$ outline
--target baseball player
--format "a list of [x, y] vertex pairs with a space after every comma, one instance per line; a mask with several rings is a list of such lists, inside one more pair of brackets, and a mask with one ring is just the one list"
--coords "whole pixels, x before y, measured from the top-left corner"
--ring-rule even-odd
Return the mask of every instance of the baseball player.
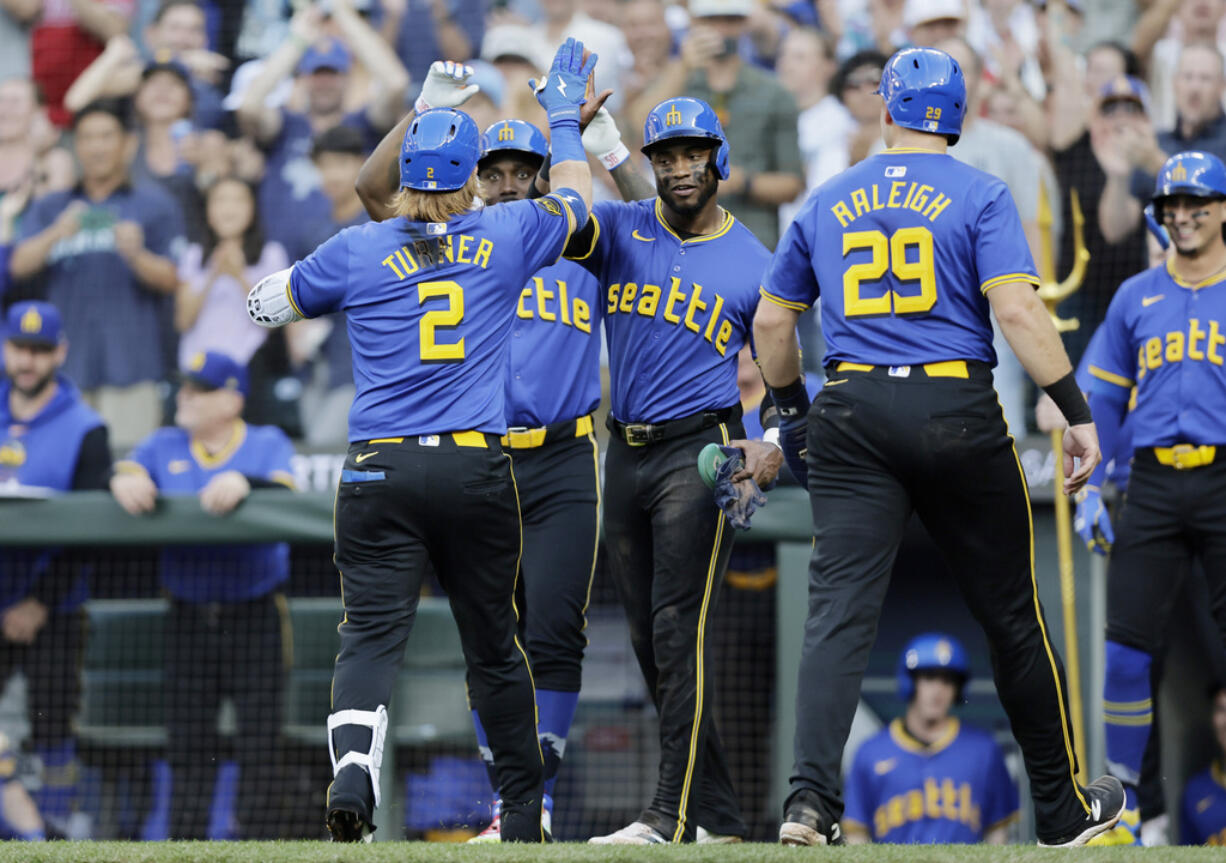
[[1226, 845], [1226, 686], [1218, 685], [1212, 695], [1212, 724], [1218, 749], [1218, 756], [1210, 766], [1190, 779], [1185, 787], [1182, 803], [1182, 843], [1189, 844]]
[[[1094, 378], [1091, 398], [1102, 428], [1104, 448], [1117, 446], [1130, 392], [1135, 385], [1136, 405], [1131, 414], [1133, 465], [1109, 565], [1104, 713], [1108, 770], [1124, 782], [1128, 793], [1127, 822], [1135, 826], [1136, 789], [1154, 712], [1150, 665], [1167, 629], [1178, 586], [1195, 558], [1203, 565], [1215, 620], [1226, 642], [1226, 512], [1222, 490], [1226, 467], [1217, 457], [1217, 444], [1226, 442], [1226, 421], [1219, 406], [1226, 400], [1226, 373], [1221, 372], [1226, 316], [1226, 240], [1226, 168], [1215, 155], [1194, 151], [1172, 155], [1158, 175], [1154, 198], [1155, 212], [1170, 234], [1174, 252], [1164, 263], [1126, 280], [1115, 294], [1103, 324], [1104, 346], [1090, 370]], [[1097, 486], [1101, 468], [1090, 481]], [[1135, 834], [1115, 838], [1135, 841]]]
[[950, 636], [932, 633], [915, 637], [901, 653], [897, 677], [899, 697], [906, 703], [906, 713], [860, 746], [846, 781], [846, 808], [841, 824], [849, 844], [869, 842], [905, 844], [1005, 843], [1008, 825], [1018, 817], [1018, 794], [998, 746], [989, 733], [961, 723], [950, 711], [961, 700], [970, 676], [968, 657], [961, 643]]
[[[1064, 493], [1079, 490], [1099, 460], [1097, 438], [1088, 407], [1049, 316], [1033, 290], [1038, 283], [1016, 209], [1003, 181], [957, 161], [945, 151], [958, 139], [967, 96], [962, 69], [945, 53], [925, 47], [896, 52], [883, 71], [881, 124], [888, 150], [863, 161], [815, 190], [782, 241], [764, 278], [754, 332], [759, 360], [781, 417], [780, 434], [786, 460], [810, 492], [814, 526], [808, 617], [801, 660], [794, 770], [779, 839], [787, 845], [841, 843], [838, 769], [897, 550], [909, 515], [916, 511], [942, 550], [974, 615], [987, 634], [998, 692], [1024, 756], [1034, 799], [1040, 844], [1079, 845], [1114, 825], [1123, 808], [1123, 788], [1110, 776], [1082, 788], [1077, 782], [1061, 662], [1049, 639], [1034, 581], [1033, 532], [1027, 485], [992, 386], [992, 311], [1025, 369], [1053, 399], [1071, 425], [1064, 438]], [[800, 369], [795, 329], [798, 315], [820, 297], [828, 379], [810, 408]]]
[[[769, 255], [760, 242], [716, 202], [717, 183], [728, 176], [729, 147], [714, 111], [700, 100], [677, 97], [654, 107], [645, 124], [643, 151], [651, 161], [659, 197], [627, 203], [603, 202], [594, 206], [590, 223], [572, 239], [566, 253], [596, 275], [602, 290], [612, 396], [603, 508], [609, 571], [627, 614], [633, 647], [660, 718], [661, 754], [656, 795], [636, 821], [612, 834], [591, 839], [597, 844], [645, 844], [692, 841], [700, 825], [707, 841], [739, 841], [746, 831], [712, 717], [713, 687], [706, 623], [724, 577], [733, 533], [694, 466], [704, 445], [744, 438], [737, 382], [737, 353], [748, 338], [758, 284]], [[781, 462], [775, 447], [746, 445], [746, 461], [761, 486], [772, 480]]]
[[534, 690], [526, 657], [516, 635], [515, 586], [522, 528], [511, 462], [499, 442], [506, 432], [505, 372], [520, 293], [531, 275], [558, 258], [577, 225], [586, 224], [592, 183], [579, 137], [578, 114], [596, 57], [584, 61], [582, 44], [568, 38], [536, 93], [549, 116], [558, 192], [540, 199], [475, 210], [480, 134], [469, 116], [445, 107], [417, 114], [408, 126], [399, 162], [400, 190], [392, 202], [395, 218], [344, 230], [291, 269], [262, 280], [248, 298], [254, 320], [274, 326], [344, 308], [352, 346], [357, 390], [349, 421], [350, 448], [339, 487], [336, 510], [336, 555], [345, 609], [328, 726], [334, 778], [329, 791], [327, 823], [335, 841], [358, 841], [368, 836], [379, 797], [381, 756], [388, 725], [387, 705], [401, 662], [424, 572], [430, 564], [450, 597], [468, 666], [469, 697], [486, 732], [502, 791], [501, 838], [513, 841], [541, 841], [542, 756], [536, 733]]

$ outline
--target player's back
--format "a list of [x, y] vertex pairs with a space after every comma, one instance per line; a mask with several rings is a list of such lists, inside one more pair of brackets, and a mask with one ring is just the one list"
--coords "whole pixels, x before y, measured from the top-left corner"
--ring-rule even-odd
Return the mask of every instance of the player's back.
[[797, 219], [808, 240], [822, 303], [823, 332], [828, 344], [827, 360], [898, 366], [961, 359], [995, 363], [986, 291], [1013, 279], [1038, 283], [1016, 209], [1004, 183], [943, 153], [898, 147], [869, 158], [820, 186]]

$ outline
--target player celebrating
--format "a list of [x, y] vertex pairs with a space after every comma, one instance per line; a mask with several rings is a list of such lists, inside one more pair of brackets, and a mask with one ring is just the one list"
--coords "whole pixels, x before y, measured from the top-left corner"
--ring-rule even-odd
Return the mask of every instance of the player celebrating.
[[[1125, 281], [1114, 296], [1102, 326], [1103, 346], [1090, 370], [1093, 379], [1091, 398], [1102, 428], [1104, 449], [1112, 451], [1123, 423], [1131, 388], [1136, 387], [1136, 406], [1131, 415], [1133, 466], [1109, 564], [1104, 712], [1108, 770], [1124, 782], [1128, 795], [1126, 822], [1135, 826], [1136, 788], [1152, 722], [1151, 664], [1167, 630], [1178, 589], [1194, 555], [1202, 561], [1216, 623], [1226, 642], [1226, 462], [1218, 458], [1217, 445], [1226, 443], [1226, 420], [1218, 406], [1226, 402], [1226, 374], [1222, 370], [1226, 336], [1226, 168], [1215, 155], [1187, 151], [1168, 158], [1157, 178], [1153, 206], [1170, 235], [1175, 252], [1165, 262]], [[1112, 836], [1113, 841], [1134, 842], [1134, 834]]]
[[504, 371], [519, 292], [530, 275], [559, 256], [576, 226], [586, 223], [592, 184], [579, 136], [578, 115], [596, 56], [584, 61], [582, 44], [568, 38], [536, 93], [551, 122], [557, 193], [537, 200], [475, 210], [479, 132], [469, 116], [451, 109], [428, 110], [415, 117], [407, 129], [399, 162], [400, 190], [392, 203], [396, 218], [341, 231], [304, 261], [257, 284], [248, 300], [253, 319], [271, 327], [344, 308], [353, 351], [357, 391], [349, 419], [350, 449], [336, 499], [336, 555], [344, 603], [328, 737], [335, 778], [329, 790], [327, 823], [335, 841], [357, 841], [368, 836], [379, 797], [379, 771], [388, 722], [387, 709], [428, 562], [448, 593], [468, 665], [469, 697], [488, 735], [503, 797], [502, 839], [541, 842], [542, 757], [536, 734], [534, 694], [529, 668], [515, 631], [514, 593], [521, 526], [513, 473], [498, 441], [506, 432]]
[[[1049, 641], [1034, 581], [1032, 525], [1027, 486], [992, 385], [992, 311], [1025, 369], [1051, 396], [1071, 425], [1064, 437], [1064, 493], [1079, 490], [1100, 458], [1089, 410], [1051, 320], [1033, 289], [1038, 282], [1014, 203], [1001, 180], [956, 161], [945, 150], [958, 139], [967, 96], [962, 71], [947, 53], [914, 47], [894, 54], [882, 75], [882, 131], [889, 149], [856, 165], [814, 191], [781, 242], [764, 280], [754, 331], [760, 363], [780, 414], [784, 455], [810, 491], [814, 526], [809, 605], [800, 670], [795, 765], [779, 838], [787, 845], [841, 843], [839, 766], [896, 552], [907, 520], [916, 510], [943, 552], [991, 647], [996, 685], [1027, 764], [1041, 845], [1079, 845], [1116, 824], [1123, 807], [1123, 788], [1108, 776], [1083, 789], [1077, 782], [1060, 659]], [[828, 380], [810, 408], [801, 377], [795, 328], [797, 317], [820, 296]]]
[[988, 733], [960, 723], [949, 711], [961, 700], [970, 676], [967, 653], [961, 644], [950, 636], [932, 633], [918, 636], [903, 649], [897, 674], [898, 694], [906, 704], [906, 714], [860, 746], [846, 781], [846, 808], [842, 826], [849, 844], [872, 842], [902, 844], [1005, 843], [1008, 824], [1018, 816], [1018, 794], [996, 743]]

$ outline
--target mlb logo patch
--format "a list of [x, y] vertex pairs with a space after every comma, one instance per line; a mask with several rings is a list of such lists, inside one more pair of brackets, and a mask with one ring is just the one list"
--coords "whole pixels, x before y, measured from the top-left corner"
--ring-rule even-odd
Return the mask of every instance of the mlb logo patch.
[[420, 446], [435, 447], [439, 446], [440, 439], [438, 435], [426, 435], [418, 437]]
[[445, 235], [447, 232], [447, 223], [428, 223], [427, 228], [427, 233], [430, 235]]
[[936, 132], [938, 128], [938, 122], [930, 120], [926, 120], [924, 123], [924, 127], [925, 131], [932, 132]]
[[437, 181], [427, 181], [425, 184], [428, 190], [433, 190], [437, 189]]
[[884, 176], [887, 178], [895, 179], [904, 177], [906, 173], [906, 166], [889, 166], [885, 169]]

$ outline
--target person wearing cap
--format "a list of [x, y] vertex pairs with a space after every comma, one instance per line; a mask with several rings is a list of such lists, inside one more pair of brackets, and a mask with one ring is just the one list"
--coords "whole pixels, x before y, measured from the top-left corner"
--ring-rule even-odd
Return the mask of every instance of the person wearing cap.
[[[237, 816], [243, 838], [270, 838], [277, 835], [283, 819], [277, 804], [282, 795], [277, 756], [285, 678], [283, 632], [289, 621], [281, 589], [289, 577], [289, 549], [286, 542], [250, 545], [170, 546], [160, 552], [158, 575], [171, 600], [165, 630], [163, 675], [168, 759], [172, 774], [170, 837], [178, 839], [205, 839], [220, 745], [215, 735], [217, 712], [224, 697], [231, 697], [239, 716], [233, 751], [240, 770]], [[160, 495], [194, 495], [207, 515], [218, 517], [231, 513], [254, 488], [294, 488], [291, 442], [277, 426], [247, 426], [241, 418], [248, 389], [247, 369], [224, 353], [210, 351], [194, 355], [181, 369], [181, 382], [176, 398], [175, 425], [158, 429], [138, 444], [126, 458], [116, 463], [109, 487], [117, 503], [132, 516], [155, 512]]]
[[[285, 246], [291, 259], [305, 257], [313, 247], [301, 243], [307, 238], [296, 236], [295, 224], [328, 218], [330, 207], [311, 159], [311, 147], [315, 136], [338, 124], [353, 127], [363, 135], [367, 149], [373, 149], [384, 132], [394, 126], [401, 113], [410, 77], [390, 47], [352, 7], [351, 0], [335, 0], [330, 15], [342, 38], [324, 36], [321, 29], [324, 19], [317, 5], [304, 6], [291, 21], [290, 38], [269, 56], [246, 91], [236, 112], [240, 131], [254, 139], [266, 153], [265, 173], [260, 188], [260, 209], [267, 237]], [[344, 105], [354, 55], [372, 73], [373, 97], [366, 109], [346, 113]], [[306, 90], [306, 112], [267, 107], [267, 97], [288, 77], [295, 74]]]
[[909, 44], [920, 47], [930, 47], [947, 38], [965, 35], [967, 24], [967, 0], [906, 0], [902, 23]]
[[728, 179], [720, 183], [719, 200], [770, 250], [779, 238], [778, 208], [793, 201], [804, 188], [803, 167], [797, 139], [798, 110], [792, 95], [770, 74], [742, 60], [738, 45], [747, 28], [753, 0], [690, 0], [689, 9], [693, 24], [682, 45], [680, 59], [670, 63], [627, 111], [632, 123], [642, 123], [651, 109], [660, 102], [684, 94], [711, 104], [725, 129], [734, 158]]
[[[76, 798], [76, 749], [71, 723], [79, 705], [84, 614], [81, 607], [88, 595], [85, 561], [68, 551], [0, 549], [0, 679], [5, 680], [18, 668], [24, 669], [28, 688], [27, 702], [33, 748], [44, 768], [43, 787], [37, 794], [43, 815], [55, 831], [68, 835]], [[69, 349], [57, 307], [43, 302], [18, 302], [9, 309], [4, 332], [4, 379], [0, 386], [0, 486], [15, 485], [63, 491], [105, 489], [110, 472], [108, 430], [100, 417], [85, 403], [73, 382], [62, 371]]]
[[614, 92], [609, 101], [610, 110], [618, 110], [621, 106], [621, 87], [623, 76], [632, 63], [632, 58], [621, 30], [606, 21], [595, 19], [585, 11], [583, 0], [538, 0], [544, 18], [534, 27], [547, 49], [560, 44], [569, 36], [578, 40], [601, 58], [594, 83], [596, 93], [611, 88]]
[[[522, 24], [499, 24], [486, 31], [481, 47], [480, 57], [502, 76], [504, 89], [508, 89], [505, 111], [490, 120], [490, 124], [503, 116], [510, 116], [539, 124], [543, 116], [534, 96], [529, 89], [519, 86], [507, 88], [508, 82], [521, 82], [529, 79], [550, 62], [550, 52], [544, 36], [538, 29]], [[471, 100], [466, 100], [463, 107], [467, 113], [471, 111]], [[474, 64], [474, 79], [477, 74]]]
[[[1174, 86], [1180, 56], [1186, 46], [1194, 44], [1216, 45], [1220, 50], [1226, 50], [1226, 44], [1220, 37], [1221, 27], [1226, 11], [1226, 4], [1219, 0], [1163, 0], [1149, 4], [1132, 29], [1130, 47], [1149, 74], [1147, 80], [1153, 95], [1153, 117], [1157, 128], [1170, 128], [1177, 122], [1177, 113]], [[1096, 20], [1101, 20], [1101, 11], [1096, 9]]]
[[943, 633], [928, 633], [912, 639], [900, 655], [897, 675], [898, 693], [906, 712], [860, 746], [845, 782], [845, 809], [841, 824], [848, 843], [933, 844], [1005, 844], [1008, 826], [1019, 817], [1019, 800], [1016, 786], [1008, 772], [1001, 749], [989, 733], [962, 722], [951, 713], [957, 704], [964, 703], [971, 672], [968, 652], [957, 639]]
[[38, 198], [23, 217], [19, 239], [10, 257], [10, 273], [16, 281], [41, 276], [45, 296], [60, 309], [65, 333], [74, 346], [64, 369], [108, 423], [115, 446], [129, 446], [159, 425], [163, 409], [158, 383], [166, 378], [167, 333], [165, 313], [178, 282], [176, 261], [185, 244], [182, 213], [172, 197], [156, 185], [133, 183], [130, 178], [128, 117], [124, 104], [100, 99], [74, 115], [74, 147], [81, 169], [81, 180], [73, 189]]

